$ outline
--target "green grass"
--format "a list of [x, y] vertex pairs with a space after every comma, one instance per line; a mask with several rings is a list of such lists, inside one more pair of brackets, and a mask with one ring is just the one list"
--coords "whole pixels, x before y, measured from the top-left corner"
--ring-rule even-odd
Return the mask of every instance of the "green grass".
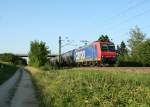
[[113, 72], [107, 72], [91, 71], [87, 71], [72, 69], [73, 70], [69, 69], [67, 70], [63, 70], [47, 72], [30, 72], [32, 73], [32, 77], [37, 90], [37, 96], [39, 100], [40, 106], [41, 107], [149, 107], [150, 105], [150, 75], [148, 74], [141, 73]]
[[7, 80], [14, 74], [17, 69], [17, 67], [13, 65], [6, 63], [0, 63], [0, 85]]

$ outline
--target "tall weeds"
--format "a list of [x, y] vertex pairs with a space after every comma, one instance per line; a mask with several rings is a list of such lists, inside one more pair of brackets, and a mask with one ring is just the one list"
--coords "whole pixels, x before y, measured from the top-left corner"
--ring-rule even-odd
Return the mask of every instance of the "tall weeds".
[[37, 97], [39, 98], [40, 104], [41, 107], [125, 107], [129, 106], [131, 107], [135, 107], [139, 106], [146, 107], [150, 106], [150, 78], [149, 74], [136, 73], [114, 72], [109, 72], [87, 71], [87, 72], [80, 70], [73, 70], [70, 69], [66, 70], [61, 70], [57, 71], [32, 73], [33, 80], [37, 90]]

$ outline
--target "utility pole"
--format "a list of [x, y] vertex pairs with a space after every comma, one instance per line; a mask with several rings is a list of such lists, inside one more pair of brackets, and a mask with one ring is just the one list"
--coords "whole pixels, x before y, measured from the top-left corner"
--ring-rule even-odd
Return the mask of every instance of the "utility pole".
[[66, 40], [62, 40], [61, 36], [59, 36], [59, 60], [58, 58], [59, 63], [59, 67], [61, 67], [62, 62], [61, 51], [62, 47], [69, 45], [70, 45], [71, 42], [73, 42], [73, 39], [72, 41], [68, 40], [68, 37], [66, 37], [66, 39], [68, 43], [67, 43], [63, 45], [62, 42], [63, 41], [64, 41]]
[[61, 64], [61, 45], [62, 39], [61, 41], [61, 36], [59, 36], [59, 67]]

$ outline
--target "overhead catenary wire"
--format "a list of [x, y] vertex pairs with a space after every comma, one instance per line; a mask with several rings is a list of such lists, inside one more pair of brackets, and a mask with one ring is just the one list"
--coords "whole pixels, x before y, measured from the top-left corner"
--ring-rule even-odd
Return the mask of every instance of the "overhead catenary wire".
[[[126, 15], [124, 14], [132, 11], [130, 10], [134, 10], [138, 8], [149, 1], [150, 0], [142, 0], [142, 1], [137, 3], [134, 5], [130, 7], [125, 10], [123, 11], [125, 12], [121, 11], [124, 13], [119, 12], [121, 13], [116, 14], [116, 18], [114, 14], [114, 16], [115, 17], [111, 17], [109, 21], [104, 21], [106, 25], [107, 28], [105, 28], [107, 31], [111, 31], [110, 35], [111, 33], [112, 35], [112, 30], [114, 35], [115, 32], [115, 34], [119, 34], [118, 33], [116, 29], [120, 29], [122, 27], [119, 25], [123, 25], [124, 23], [128, 24], [128, 22], [133, 21], [133, 19], [139, 18], [140, 17], [150, 12], [150, 9], [145, 9], [147, 10], [139, 11], [141, 12], [134, 15], [130, 16], [123, 20], [122, 20], [119, 22], [112, 24], [111, 24], [113, 21], [113, 18], [119, 19], [118, 18], [118, 16]], [[145, 29], [148, 28], [146, 29], [150, 28], [150, 25], [147, 26], [143, 28]], [[120, 35], [129, 35], [126, 33], [120, 33]], [[107, 22], [110, 22], [111, 20], [111, 23], [109, 23]], [[110, 24], [112, 25], [111, 27]], [[103, 29], [104, 27], [105, 27], [104, 25]]]
[[129, 7], [123, 11], [115, 15], [117, 16], [117, 17], [123, 14], [128, 13], [128, 11], [131, 11], [133, 9], [137, 8], [137, 7], [142, 5], [146, 3], [146, 2], [150, 0], [142, 0], [142, 1], [137, 3], [134, 5], [130, 7]]
[[[113, 26], [112, 25], [110, 29], [109, 27], [110, 30], [115, 29], [119, 29], [121, 27], [115, 27], [118, 26], [124, 23], [129, 23], [127, 22], [133, 21], [131, 20], [142, 16], [150, 12], [150, 9], [146, 9], [148, 10], [144, 10], [144, 11], [133, 16], [124, 20], [117, 24]], [[143, 29], [150, 28], [150, 25], [148, 25], [142, 28]], [[113, 32], [117, 34], [119, 33], [117, 32]]]
[[145, 14], [150, 12], [150, 9], [148, 9], [144, 11], [131, 17], [124, 20], [120, 22], [115, 25], [110, 27], [109, 29], [111, 30], [117, 28], [116, 26], [118, 26], [124, 23], [126, 23], [130, 21], [132, 21], [132, 19], [134, 19], [144, 15]]
[[[108, 25], [112, 24], [114, 22], [110, 20], [115, 20], [119, 17], [123, 15], [124, 15], [130, 11], [135, 9], [139, 7], [137, 6], [140, 6], [148, 2], [150, 0], [142, 0], [142, 1], [135, 4], [129, 7], [124, 10], [120, 11], [119, 13], [115, 14], [104, 21], [102, 22], [105, 22], [106, 25]], [[110, 23], [108, 23], [109, 21]], [[110, 22], [110, 21], [111, 21], [112, 22]], [[108, 24], [106, 24], [106, 23], [107, 23]]]

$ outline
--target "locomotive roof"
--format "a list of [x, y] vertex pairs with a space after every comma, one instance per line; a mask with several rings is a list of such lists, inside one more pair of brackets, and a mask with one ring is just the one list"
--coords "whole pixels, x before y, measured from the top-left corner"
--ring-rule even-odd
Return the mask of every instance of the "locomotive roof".
[[105, 42], [95, 41], [91, 43], [97, 43], [98, 42], [103, 44], [107, 43], [112, 44], [114, 42]]
[[72, 52], [74, 50], [76, 49], [74, 49], [69, 51], [68, 51], [62, 54], [63, 55], [67, 53]]
[[107, 44], [105, 43], [109, 44], [113, 44], [113, 42], [103, 42], [97, 41], [93, 41], [93, 42], [87, 45], [81, 46], [77, 48], [66, 52], [61, 55], [63, 55], [67, 53], [71, 52], [75, 50], [79, 50], [90, 46], [96, 43]]

